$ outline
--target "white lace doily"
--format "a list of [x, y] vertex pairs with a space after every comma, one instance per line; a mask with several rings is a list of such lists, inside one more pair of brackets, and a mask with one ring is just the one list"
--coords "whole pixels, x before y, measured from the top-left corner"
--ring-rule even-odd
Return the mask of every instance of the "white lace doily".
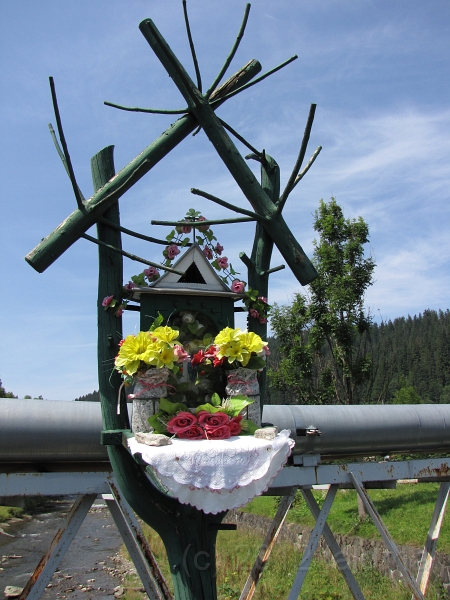
[[135, 438], [129, 438], [127, 443], [132, 455], [140, 454], [145, 462], [152, 466], [162, 484], [168, 488], [181, 503], [192, 505], [206, 513], [217, 513], [244, 505], [251, 499], [266, 490], [289, 456], [295, 442], [289, 438], [290, 430], [282, 430], [274, 440], [269, 441], [248, 436], [237, 436], [224, 440], [185, 440], [173, 439], [171, 445], [160, 447], [149, 446], [136, 442]]

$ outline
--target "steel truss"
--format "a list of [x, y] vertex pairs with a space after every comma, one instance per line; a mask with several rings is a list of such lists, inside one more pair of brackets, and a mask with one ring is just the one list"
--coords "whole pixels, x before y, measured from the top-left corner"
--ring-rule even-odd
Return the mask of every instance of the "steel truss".
[[[404, 583], [411, 589], [413, 599], [424, 599], [433, 565], [436, 547], [450, 491], [450, 469], [446, 458], [391, 462], [362, 462], [340, 465], [320, 465], [320, 456], [295, 457], [303, 466], [285, 467], [274, 480], [267, 494], [281, 495], [282, 499], [239, 600], [251, 600], [298, 488], [316, 522], [303, 555], [287, 600], [296, 600], [300, 595], [304, 580], [322, 534], [355, 600], [364, 600], [364, 596], [327, 522], [329, 513], [339, 488], [354, 488], [357, 492], [403, 576]], [[39, 599], [48, 584], [94, 501], [100, 495], [106, 502], [150, 600], [168, 600], [172, 597], [151, 550], [130, 507], [121, 494], [110, 471], [96, 472], [46, 473], [0, 473], [0, 496], [8, 497], [44, 495], [79, 495], [77, 499], [24, 589], [19, 599]], [[393, 540], [365, 488], [383, 487], [404, 479], [422, 482], [440, 482], [440, 487], [423, 551], [420, 565], [416, 576], [406, 567]], [[328, 491], [321, 509], [316, 502], [311, 490], [314, 485], [328, 485]]]

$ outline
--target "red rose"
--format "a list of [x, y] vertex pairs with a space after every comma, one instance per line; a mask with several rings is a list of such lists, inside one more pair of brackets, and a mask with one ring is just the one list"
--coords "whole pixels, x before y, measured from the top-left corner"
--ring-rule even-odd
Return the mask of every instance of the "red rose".
[[235, 436], [239, 435], [241, 431], [241, 427], [240, 422], [242, 419], [242, 415], [238, 415], [237, 417], [233, 417], [229, 422], [228, 425], [230, 429], [231, 436]]
[[175, 416], [170, 419], [167, 424], [167, 429], [169, 433], [176, 434], [183, 432], [191, 427], [197, 423], [197, 418], [191, 413], [186, 411], [182, 411]]
[[231, 437], [231, 433], [229, 425], [223, 425], [218, 427], [212, 428], [207, 428], [206, 432], [208, 439], [215, 440], [220, 440], [227, 439]]
[[206, 438], [205, 431], [198, 425], [196, 424], [182, 431], [177, 433], [177, 437], [180, 439], [201, 440]]
[[211, 427], [215, 428], [220, 426], [227, 425], [229, 421], [229, 416], [222, 412], [210, 413], [205, 411], [197, 415], [199, 425], [208, 429]]

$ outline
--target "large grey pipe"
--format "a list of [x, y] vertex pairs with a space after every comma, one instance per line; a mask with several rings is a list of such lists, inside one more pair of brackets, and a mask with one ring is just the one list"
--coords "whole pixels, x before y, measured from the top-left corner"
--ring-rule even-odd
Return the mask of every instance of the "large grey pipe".
[[[450, 405], [419, 404], [421, 405], [364, 405], [350, 406], [334, 405], [306, 406], [284, 405], [265, 405], [263, 412], [263, 422], [273, 423], [280, 429], [290, 429], [292, 438], [297, 442], [293, 453], [301, 454], [318, 453], [324, 458], [378, 455], [393, 453], [450, 452]], [[321, 431], [321, 435], [308, 434], [308, 429]]]
[[99, 402], [74, 402], [35, 400], [0, 399], [0, 462], [16, 462], [31, 463], [59, 461], [84, 462], [108, 461], [106, 447], [100, 444], [100, 435], [102, 428], [101, 406]]
[[[264, 406], [263, 421], [273, 423], [280, 429], [290, 429], [292, 438], [297, 442], [293, 453], [319, 453], [324, 458], [333, 458], [405, 452], [450, 452], [450, 405], [405, 405], [319, 406]], [[51, 461], [75, 462], [108, 461], [106, 448], [99, 443], [102, 424], [100, 403], [5, 399], [0, 399], [0, 462], [18, 462], [31, 463]], [[308, 435], [307, 430], [312, 427], [321, 431], [322, 435]]]

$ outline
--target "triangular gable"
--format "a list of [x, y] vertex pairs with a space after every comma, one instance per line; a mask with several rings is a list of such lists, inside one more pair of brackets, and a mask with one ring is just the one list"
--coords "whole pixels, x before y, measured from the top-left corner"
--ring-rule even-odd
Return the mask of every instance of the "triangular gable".
[[193, 244], [173, 266], [173, 268], [186, 274], [183, 276], [170, 272], [166, 272], [155, 282], [149, 287], [154, 288], [181, 288], [188, 290], [231, 292], [230, 288], [221, 280], [214, 269], [204, 255], [198, 244]]

